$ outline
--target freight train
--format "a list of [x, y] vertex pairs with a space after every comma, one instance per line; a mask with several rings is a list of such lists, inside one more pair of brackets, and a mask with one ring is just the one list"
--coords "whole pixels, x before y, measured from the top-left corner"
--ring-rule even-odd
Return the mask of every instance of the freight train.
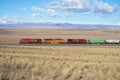
[[106, 40], [102, 39], [22, 39], [18, 42], [21, 44], [120, 44], [120, 40], [116, 39], [110, 39]]

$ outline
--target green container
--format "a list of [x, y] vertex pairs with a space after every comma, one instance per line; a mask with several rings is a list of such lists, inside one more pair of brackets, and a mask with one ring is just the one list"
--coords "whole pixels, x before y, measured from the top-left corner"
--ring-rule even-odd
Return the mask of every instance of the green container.
[[104, 44], [105, 42], [105, 40], [97, 39], [92, 39], [88, 40], [88, 43], [91, 44]]

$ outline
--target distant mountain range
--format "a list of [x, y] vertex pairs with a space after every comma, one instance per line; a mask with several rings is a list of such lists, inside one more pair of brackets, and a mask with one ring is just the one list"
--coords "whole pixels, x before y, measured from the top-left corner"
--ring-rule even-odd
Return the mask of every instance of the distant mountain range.
[[120, 25], [111, 25], [97, 24], [77, 24], [63, 23], [54, 23], [48, 22], [46, 23], [9, 23], [5, 24], [1, 23], [0, 26], [0, 28], [61, 28], [76, 29], [120, 29]]

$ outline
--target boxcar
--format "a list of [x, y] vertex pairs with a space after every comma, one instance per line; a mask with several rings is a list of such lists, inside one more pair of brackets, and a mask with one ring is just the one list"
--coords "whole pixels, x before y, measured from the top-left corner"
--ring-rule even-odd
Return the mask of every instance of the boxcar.
[[113, 39], [107, 39], [109, 40], [105, 40], [106, 44], [119, 44], [120, 42], [120, 40], [115, 39], [117, 40]]
[[42, 43], [42, 39], [21, 39], [19, 43], [22, 44], [37, 44]]
[[88, 42], [90, 44], [105, 44], [105, 40], [99, 39], [89, 39]]
[[86, 44], [87, 42], [87, 40], [85, 39], [67, 39], [67, 43], [72, 44]]
[[49, 44], [48, 43], [52, 44], [57, 43], [59, 44], [66, 43], [66, 40], [64, 39], [45, 39], [44, 38], [43, 43]]

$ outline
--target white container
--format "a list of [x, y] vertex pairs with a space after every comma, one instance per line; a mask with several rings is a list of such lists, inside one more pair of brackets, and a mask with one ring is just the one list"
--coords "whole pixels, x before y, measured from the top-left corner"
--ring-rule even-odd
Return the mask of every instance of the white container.
[[120, 43], [120, 40], [114, 39], [108, 39], [110, 40], [106, 40], [105, 39], [106, 43], [111, 44], [115, 44], [113, 43], [118, 44]]

